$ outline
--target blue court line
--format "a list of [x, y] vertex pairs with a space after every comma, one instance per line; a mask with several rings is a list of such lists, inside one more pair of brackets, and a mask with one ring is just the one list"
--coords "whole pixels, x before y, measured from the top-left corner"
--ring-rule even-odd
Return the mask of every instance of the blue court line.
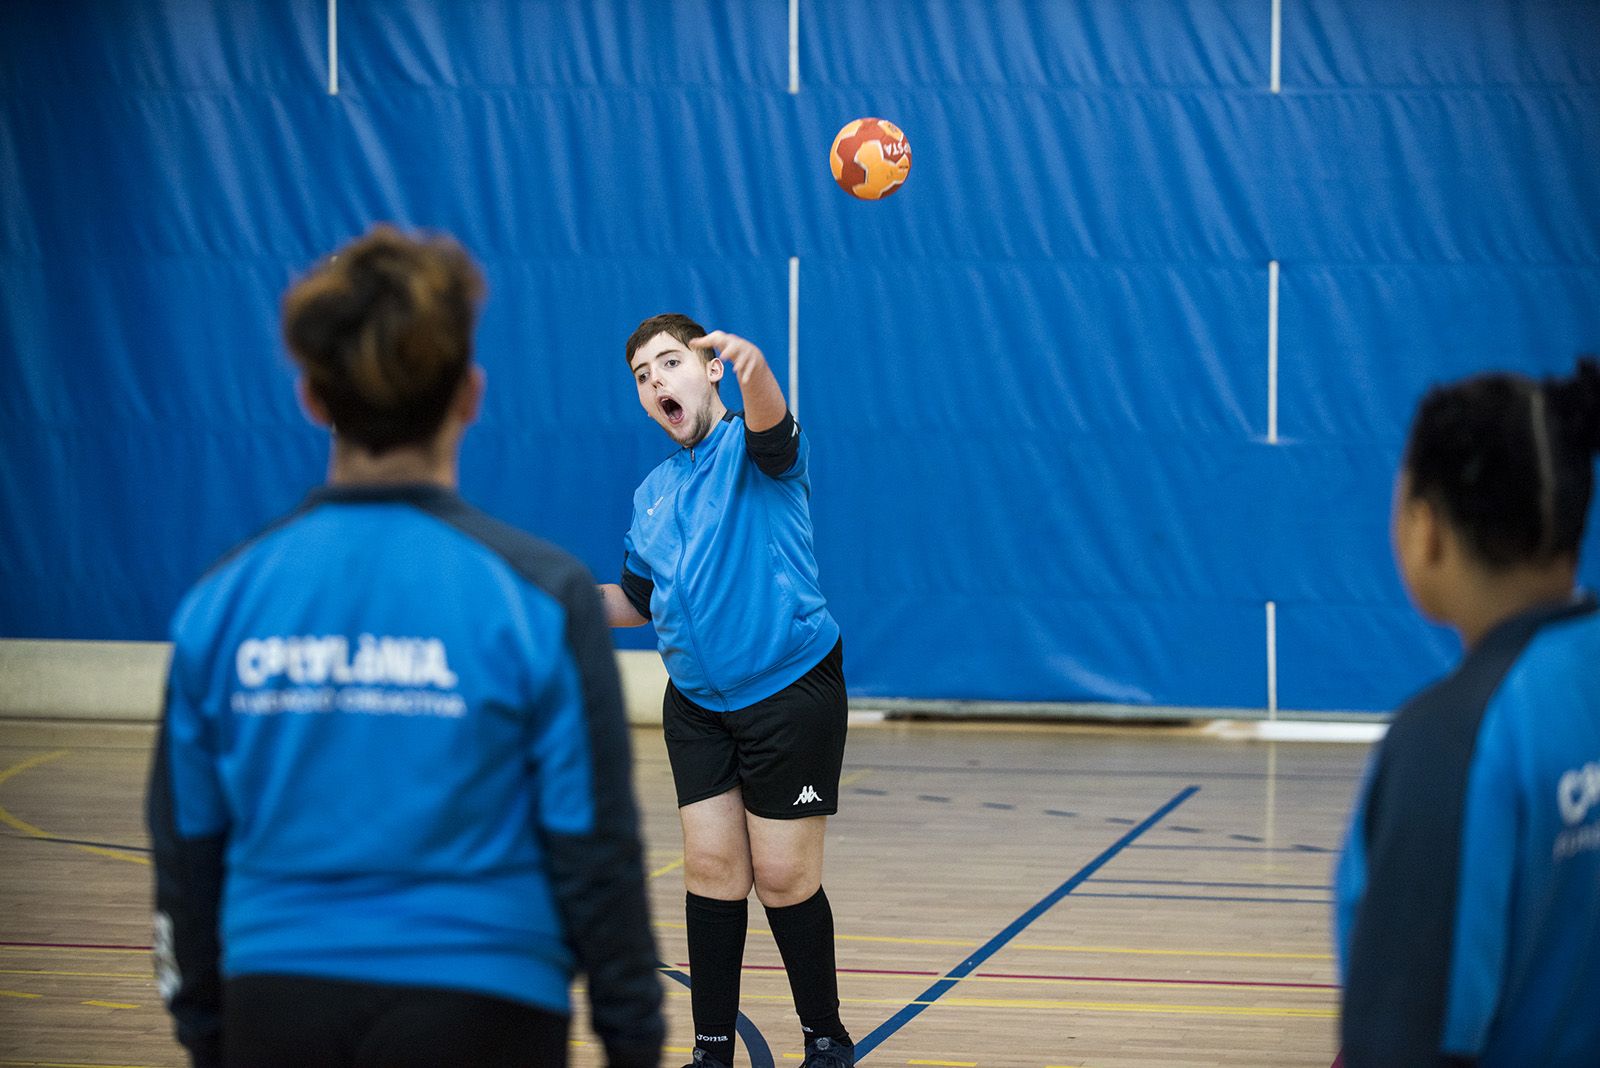
[[1143, 850], [1167, 850], [1270, 853], [1302, 853], [1310, 855], [1325, 855], [1337, 852], [1334, 848], [1306, 845], [1264, 846], [1223, 846], [1172, 844], [1147, 844], [1141, 843], [1131, 847]]
[[1190, 785], [1178, 793], [1016, 919], [910, 1003], [856, 1044], [856, 1058], [858, 1062], [931, 1005], [1002, 948], [1034, 921], [1087, 880], [1125, 848], [1198, 791], [1200, 786]]
[[1286, 904], [1316, 904], [1326, 906], [1333, 904], [1333, 898], [1306, 899], [1197, 895], [1083, 892], [1076, 895], [1081, 898], [1107, 898], [1157, 900], [1173, 900], [1223, 902], [1240, 902]]
[[[775, 1068], [775, 1062], [771, 1051], [759, 1029], [740, 1011], [736, 1021], [736, 1033], [743, 1040], [752, 1068]], [[678, 970], [668, 967], [664, 963], [659, 966], [661, 972], [687, 988], [692, 988], [689, 976]]]
[[874, 762], [871, 766], [874, 772], [898, 771], [946, 776], [954, 774], [1009, 775], [1037, 775], [1060, 779], [1084, 777], [1103, 777], [1133, 779], [1163, 778], [1168, 779], [1257, 781], [1273, 778], [1278, 781], [1356, 783], [1361, 781], [1360, 770], [1349, 773], [1292, 773], [1280, 772], [1270, 777], [1266, 772], [1173, 771], [1124, 768], [1043, 766], [1039, 767], [1011, 767], [896, 764]]
[[1149, 879], [1119, 879], [1097, 878], [1091, 881], [1097, 885], [1119, 884], [1134, 885], [1158, 885], [1247, 889], [1294, 890], [1333, 892], [1334, 886], [1326, 884], [1282, 884], [1263, 882], [1222, 882], [1187, 880]]

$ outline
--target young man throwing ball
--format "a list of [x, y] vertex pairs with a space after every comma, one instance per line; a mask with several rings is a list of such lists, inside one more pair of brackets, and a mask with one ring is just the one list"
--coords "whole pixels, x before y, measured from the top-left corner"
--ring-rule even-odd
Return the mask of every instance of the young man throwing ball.
[[[696, 1038], [694, 1066], [732, 1066], [749, 891], [754, 886], [784, 961], [806, 1042], [805, 1068], [843, 1068], [854, 1063], [853, 1044], [839, 1018], [832, 913], [821, 883], [826, 816], [835, 813], [847, 718], [840, 632], [818, 587], [809, 504], [808, 444], [759, 348], [741, 337], [705, 330], [684, 315], [664, 314], [642, 322], [625, 344], [642, 407], [679, 446], [637, 489], [620, 584], [600, 587], [612, 626], [655, 624], [670, 679], [664, 699], [664, 730], [675, 781], [684, 839], [687, 929]], [[739, 382], [747, 410], [730, 413], [719, 396], [719, 383], [731, 367]]]

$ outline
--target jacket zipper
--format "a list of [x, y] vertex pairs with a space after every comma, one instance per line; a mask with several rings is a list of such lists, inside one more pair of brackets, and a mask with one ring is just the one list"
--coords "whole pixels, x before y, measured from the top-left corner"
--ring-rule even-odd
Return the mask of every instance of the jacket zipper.
[[[683, 608], [685, 624], [696, 659], [699, 663], [707, 687], [726, 706], [727, 698], [715, 685], [699, 647], [693, 620], [693, 616], [686, 593], [682, 592], [683, 565], [687, 552], [687, 540], [682, 521], [682, 507], [674, 507], [673, 511], [675, 524], [679, 534], [678, 584], [680, 602]], [[680, 500], [683, 490], [695, 476], [697, 470], [695, 451], [690, 449], [691, 472], [689, 477], [679, 486]]]

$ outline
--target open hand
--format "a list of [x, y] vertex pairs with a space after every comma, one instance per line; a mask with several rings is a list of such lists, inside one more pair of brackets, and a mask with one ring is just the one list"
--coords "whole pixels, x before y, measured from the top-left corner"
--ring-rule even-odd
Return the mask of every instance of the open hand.
[[741, 337], [719, 330], [688, 342], [690, 347], [702, 350], [713, 350], [733, 371], [741, 387], [748, 385], [753, 375], [759, 370], [766, 367], [766, 360], [760, 349], [751, 342]]

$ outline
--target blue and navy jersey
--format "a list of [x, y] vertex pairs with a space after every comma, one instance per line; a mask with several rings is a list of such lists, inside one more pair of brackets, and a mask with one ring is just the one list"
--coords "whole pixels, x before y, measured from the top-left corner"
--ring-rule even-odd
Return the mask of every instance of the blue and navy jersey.
[[655, 623], [662, 659], [675, 686], [695, 703], [717, 712], [744, 708], [783, 689], [816, 665], [837, 643], [840, 633], [819, 587], [809, 504], [809, 443], [791, 415], [769, 430], [749, 433], [740, 415], [729, 413], [695, 449], [681, 449], [652, 471], [635, 493], [631, 527], [626, 536], [622, 588], [636, 608]]
[[202, 1061], [216, 1042], [219, 979], [269, 973], [468, 990], [566, 1013], [572, 975], [587, 972], [596, 1031], [609, 1047], [655, 1051], [661, 1037], [660, 994], [647, 908], [627, 731], [611, 644], [591, 576], [569, 555], [490, 519], [442, 488], [323, 487], [295, 513], [229, 556], [185, 597], [172, 622], [173, 659], [147, 805], [157, 870], [158, 971], [183, 1041]]
[[1600, 1063], [1600, 754], [1600, 618], [1591, 595], [1536, 609], [1503, 623], [1483, 639], [1453, 674], [1412, 700], [1398, 713], [1367, 774], [1337, 873], [1337, 939], [1345, 984], [1342, 1033], [1348, 1067], [1456, 1065], [1574, 1067]]

